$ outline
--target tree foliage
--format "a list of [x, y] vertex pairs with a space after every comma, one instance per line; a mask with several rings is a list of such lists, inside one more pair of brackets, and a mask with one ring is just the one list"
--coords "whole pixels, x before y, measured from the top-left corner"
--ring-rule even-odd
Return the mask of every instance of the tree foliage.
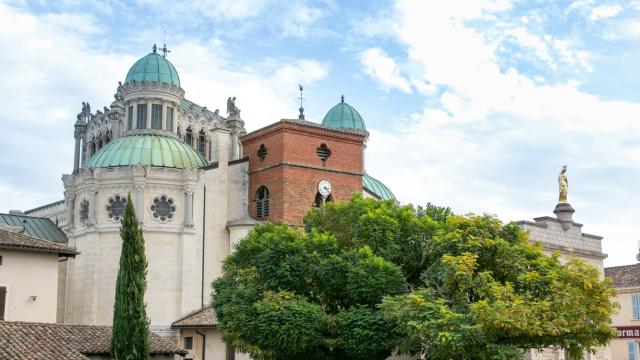
[[124, 215], [122, 221], [120, 232], [122, 240], [122, 247], [116, 286], [113, 323], [113, 329], [111, 341], [111, 358], [119, 360], [137, 360], [148, 359], [150, 351], [148, 335], [149, 335], [149, 323], [146, 313], [146, 307], [144, 301], [147, 267], [143, 235], [136, 218], [131, 199], [129, 194], [127, 201]]
[[257, 226], [225, 261], [223, 276], [214, 282], [213, 303], [225, 341], [258, 359], [384, 359], [394, 352], [420, 354], [429, 359], [510, 359], [521, 357], [522, 349], [561, 346], [575, 354], [607, 343], [614, 334], [608, 323], [615, 306], [608, 300], [613, 291], [596, 269], [574, 259], [562, 266], [557, 256], [547, 256], [536, 246], [529, 244], [526, 234], [515, 224], [504, 224], [492, 216], [456, 216], [449, 209], [428, 204], [424, 209], [397, 205], [389, 200], [380, 202], [356, 196], [349, 202], [328, 204], [322, 209], [312, 210], [305, 218], [305, 229], [269, 224]]

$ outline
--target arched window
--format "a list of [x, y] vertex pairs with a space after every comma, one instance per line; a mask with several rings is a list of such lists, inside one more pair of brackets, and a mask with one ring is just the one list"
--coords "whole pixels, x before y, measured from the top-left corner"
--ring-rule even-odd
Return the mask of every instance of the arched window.
[[256, 205], [256, 218], [260, 219], [269, 216], [269, 192], [266, 186], [262, 186], [257, 190]]
[[314, 205], [319, 208], [325, 205], [326, 203], [331, 202], [333, 201], [332, 196], [332, 194], [329, 194], [327, 197], [323, 198], [323, 197], [318, 191], [316, 194]]
[[183, 141], [189, 145], [193, 146], [193, 132], [191, 128], [190, 127], [186, 129], [185, 136], [185, 140]]
[[147, 112], [147, 105], [145, 104], [138, 104], [137, 107], [137, 127], [138, 129], [142, 129], [146, 128]]
[[205, 133], [203, 129], [199, 132], [198, 138], [198, 142], [197, 146], [198, 152], [205, 156], [206, 142]]
[[171, 107], [167, 107], [166, 120], [166, 130], [171, 131], [173, 131], [173, 108]]

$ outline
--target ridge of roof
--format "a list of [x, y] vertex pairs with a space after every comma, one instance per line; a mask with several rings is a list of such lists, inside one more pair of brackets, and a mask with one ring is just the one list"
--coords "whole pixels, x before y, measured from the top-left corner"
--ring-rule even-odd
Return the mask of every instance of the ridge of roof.
[[48, 207], [52, 207], [64, 203], [64, 199], [42, 205], [32, 209], [26, 210], [24, 212], [25, 215], [30, 216], [29, 213], [37, 211]]
[[[0, 321], [0, 358], [19, 358], [61, 360], [65, 359], [80, 360], [88, 359], [87, 354], [109, 354], [112, 330], [112, 326], [83, 325], [10, 321]], [[174, 354], [183, 355], [187, 353], [170, 341], [150, 331], [149, 336], [149, 342], [151, 354]]]
[[171, 326], [173, 328], [193, 328], [212, 327], [216, 327], [218, 324], [215, 313], [215, 310], [209, 305], [193, 311], [189, 313], [183, 317], [173, 322]]
[[55, 253], [61, 255], [65, 255], [73, 257], [79, 253], [76, 249], [54, 241], [45, 240], [24, 234], [3, 229], [0, 229], [0, 248], [11, 250], [19, 250], [37, 252], [44, 252]]

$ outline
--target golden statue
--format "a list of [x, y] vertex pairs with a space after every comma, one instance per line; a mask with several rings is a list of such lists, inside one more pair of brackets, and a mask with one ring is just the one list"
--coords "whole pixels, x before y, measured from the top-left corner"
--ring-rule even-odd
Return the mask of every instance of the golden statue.
[[566, 174], [567, 167], [568, 166], [564, 165], [558, 177], [559, 189], [559, 203], [568, 203], [567, 198], [568, 189], [569, 185], [568, 184], [568, 180]]

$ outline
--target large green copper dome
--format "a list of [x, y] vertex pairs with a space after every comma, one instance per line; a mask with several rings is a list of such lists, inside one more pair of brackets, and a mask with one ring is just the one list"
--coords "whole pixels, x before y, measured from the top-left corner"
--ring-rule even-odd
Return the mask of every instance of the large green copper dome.
[[149, 54], [138, 60], [129, 70], [125, 80], [125, 84], [134, 82], [147, 81], [154, 81], [172, 84], [180, 87], [180, 81], [175, 67], [164, 57], [158, 54], [154, 45], [153, 51]]
[[341, 97], [341, 102], [334, 106], [325, 116], [322, 122], [322, 125], [334, 128], [342, 128], [353, 129], [366, 130], [364, 121], [355, 108], [344, 102], [344, 96]]
[[380, 181], [372, 177], [365, 173], [363, 176], [363, 187], [369, 192], [377, 196], [380, 200], [384, 200], [395, 199], [394, 195], [389, 188]]
[[134, 134], [121, 137], [108, 144], [95, 153], [90, 159], [87, 165], [90, 168], [99, 168], [125, 166], [137, 164], [173, 168], [195, 168], [207, 165], [207, 160], [190, 146], [173, 137], [155, 134]]

